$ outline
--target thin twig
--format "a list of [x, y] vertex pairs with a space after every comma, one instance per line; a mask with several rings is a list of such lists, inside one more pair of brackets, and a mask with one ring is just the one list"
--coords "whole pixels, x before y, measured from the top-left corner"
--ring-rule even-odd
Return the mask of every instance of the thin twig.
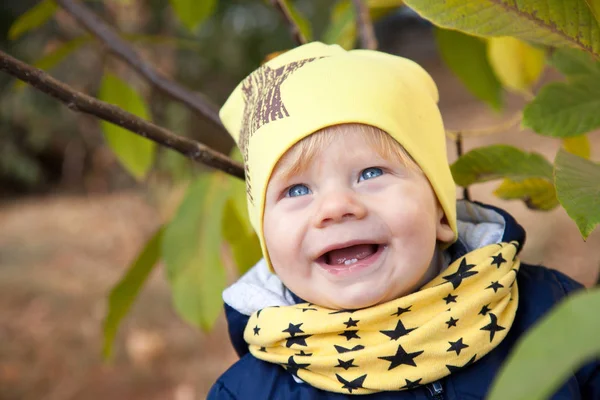
[[76, 0], [55, 0], [55, 2], [103, 43], [110, 52], [124, 61], [161, 91], [172, 98], [184, 104], [197, 113], [210, 121], [221, 133], [227, 134], [218, 116], [218, 108], [200, 94], [193, 92], [166, 78], [147, 63], [109, 26], [98, 16]]
[[283, 17], [290, 31], [295, 42], [299, 45], [305, 44], [307, 41], [301, 31], [299, 27], [294, 20], [292, 16], [290, 11], [283, 0], [271, 0], [272, 5], [276, 8]]
[[372, 21], [370, 17], [369, 10], [365, 3], [361, 0], [353, 0], [353, 4], [355, 9], [357, 26], [359, 31], [361, 47], [367, 49], [376, 50], [378, 46], [378, 43], [376, 38]]
[[13, 76], [18, 78], [67, 105], [71, 110], [89, 114], [124, 128], [172, 149], [192, 159], [225, 172], [233, 176], [244, 179], [244, 171], [242, 165], [222, 154], [201, 143], [175, 134], [166, 129], [153, 124], [115, 106], [97, 99], [75, 90], [66, 84], [55, 79], [43, 71], [26, 64], [1, 51], [0, 52], [0, 69]]
[[[460, 158], [464, 153], [463, 148], [462, 133], [457, 133], [455, 142], [456, 146], [457, 158]], [[463, 188], [463, 198], [470, 201], [471, 197], [469, 191], [468, 186], [467, 186]]]
[[452, 140], [456, 141], [459, 134], [463, 137], [477, 137], [490, 135], [500, 133], [507, 131], [517, 124], [522, 120], [522, 112], [518, 111], [509, 119], [497, 125], [489, 127], [479, 129], [467, 130], [446, 130], [446, 135]]

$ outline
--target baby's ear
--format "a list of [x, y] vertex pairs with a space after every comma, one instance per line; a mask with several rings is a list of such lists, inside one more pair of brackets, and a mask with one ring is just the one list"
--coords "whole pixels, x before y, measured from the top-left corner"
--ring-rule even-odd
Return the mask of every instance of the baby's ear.
[[452, 242], [455, 236], [453, 231], [449, 224], [446, 216], [439, 202], [437, 207], [436, 226], [436, 237], [438, 241], [447, 243]]

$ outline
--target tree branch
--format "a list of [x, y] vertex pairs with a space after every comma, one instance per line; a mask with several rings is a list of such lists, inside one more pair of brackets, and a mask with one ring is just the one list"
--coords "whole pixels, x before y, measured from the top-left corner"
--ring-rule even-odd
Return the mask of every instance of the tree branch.
[[199, 142], [177, 135], [168, 130], [138, 117], [118, 107], [99, 100], [75, 90], [69, 86], [55, 79], [43, 71], [26, 64], [1, 51], [0, 52], [0, 69], [13, 76], [18, 78], [67, 105], [71, 110], [89, 114], [124, 128], [172, 149], [184, 155], [189, 158], [220, 170], [239, 178], [244, 179], [244, 170], [241, 164]]
[[363, 0], [352, 0], [355, 9], [357, 26], [359, 31], [360, 39], [361, 43], [361, 47], [366, 49], [377, 50], [378, 45], [368, 7], [364, 4]]
[[293, 19], [290, 11], [283, 0], [271, 0], [272, 5], [276, 8], [283, 17], [290, 31], [295, 42], [299, 45], [307, 43], [306, 39], [302, 33], [299, 27]]
[[147, 63], [109, 26], [99, 17], [85, 6], [74, 0], [53, 0], [59, 5], [70, 15], [101, 41], [111, 53], [124, 61], [161, 91], [172, 98], [184, 104], [201, 116], [207, 119], [225, 135], [226, 131], [219, 118], [217, 107], [201, 95], [191, 91], [166, 78]]

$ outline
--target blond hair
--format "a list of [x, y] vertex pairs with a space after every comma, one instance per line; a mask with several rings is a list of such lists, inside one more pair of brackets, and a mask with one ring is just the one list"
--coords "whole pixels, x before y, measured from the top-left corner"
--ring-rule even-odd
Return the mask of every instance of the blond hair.
[[292, 176], [302, 173], [312, 162], [318, 151], [327, 147], [333, 140], [338, 139], [351, 128], [364, 134], [368, 145], [381, 157], [386, 160], [392, 161], [398, 161], [406, 166], [411, 170], [421, 172], [421, 170], [413, 159], [400, 144], [384, 131], [378, 128], [368, 125], [354, 123], [329, 126], [317, 131], [301, 140], [288, 150], [284, 156], [280, 159], [275, 169], [285, 160], [290, 159], [296, 160], [290, 166], [279, 172], [284, 180]]

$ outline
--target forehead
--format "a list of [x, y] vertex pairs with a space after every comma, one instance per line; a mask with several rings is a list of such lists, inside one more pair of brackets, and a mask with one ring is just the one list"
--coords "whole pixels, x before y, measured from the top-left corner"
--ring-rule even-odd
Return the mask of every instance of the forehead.
[[375, 149], [370, 146], [365, 134], [352, 129], [351, 127], [344, 127], [334, 131], [328, 130], [315, 133], [297, 143], [286, 152], [279, 161], [276, 166], [273, 175], [285, 180], [294, 175], [300, 174], [304, 172], [314, 164], [322, 153], [326, 151], [337, 139], [336, 145], [348, 146], [348, 151], [342, 152], [336, 152], [336, 157], [342, 161], [348, 158], [364, 157], [370, 155], [377, 156]]
[[311, 135], [298, 142], [285, 153], [276, 165], [272, 178], [287, 180], [291, 177], [304, 172], [313, 165], [320, 154], [325, 151], [333, 142], [348, 146], [347, 150], [338, 155], [342, 161], [349, 158], [356, 159], [367, 157], [372, 157], [400, 163], [409, 166], [416, 165], [398, 142], [382, 130], [371, 126], [356, 124], [345, 124], [326, 128]]

